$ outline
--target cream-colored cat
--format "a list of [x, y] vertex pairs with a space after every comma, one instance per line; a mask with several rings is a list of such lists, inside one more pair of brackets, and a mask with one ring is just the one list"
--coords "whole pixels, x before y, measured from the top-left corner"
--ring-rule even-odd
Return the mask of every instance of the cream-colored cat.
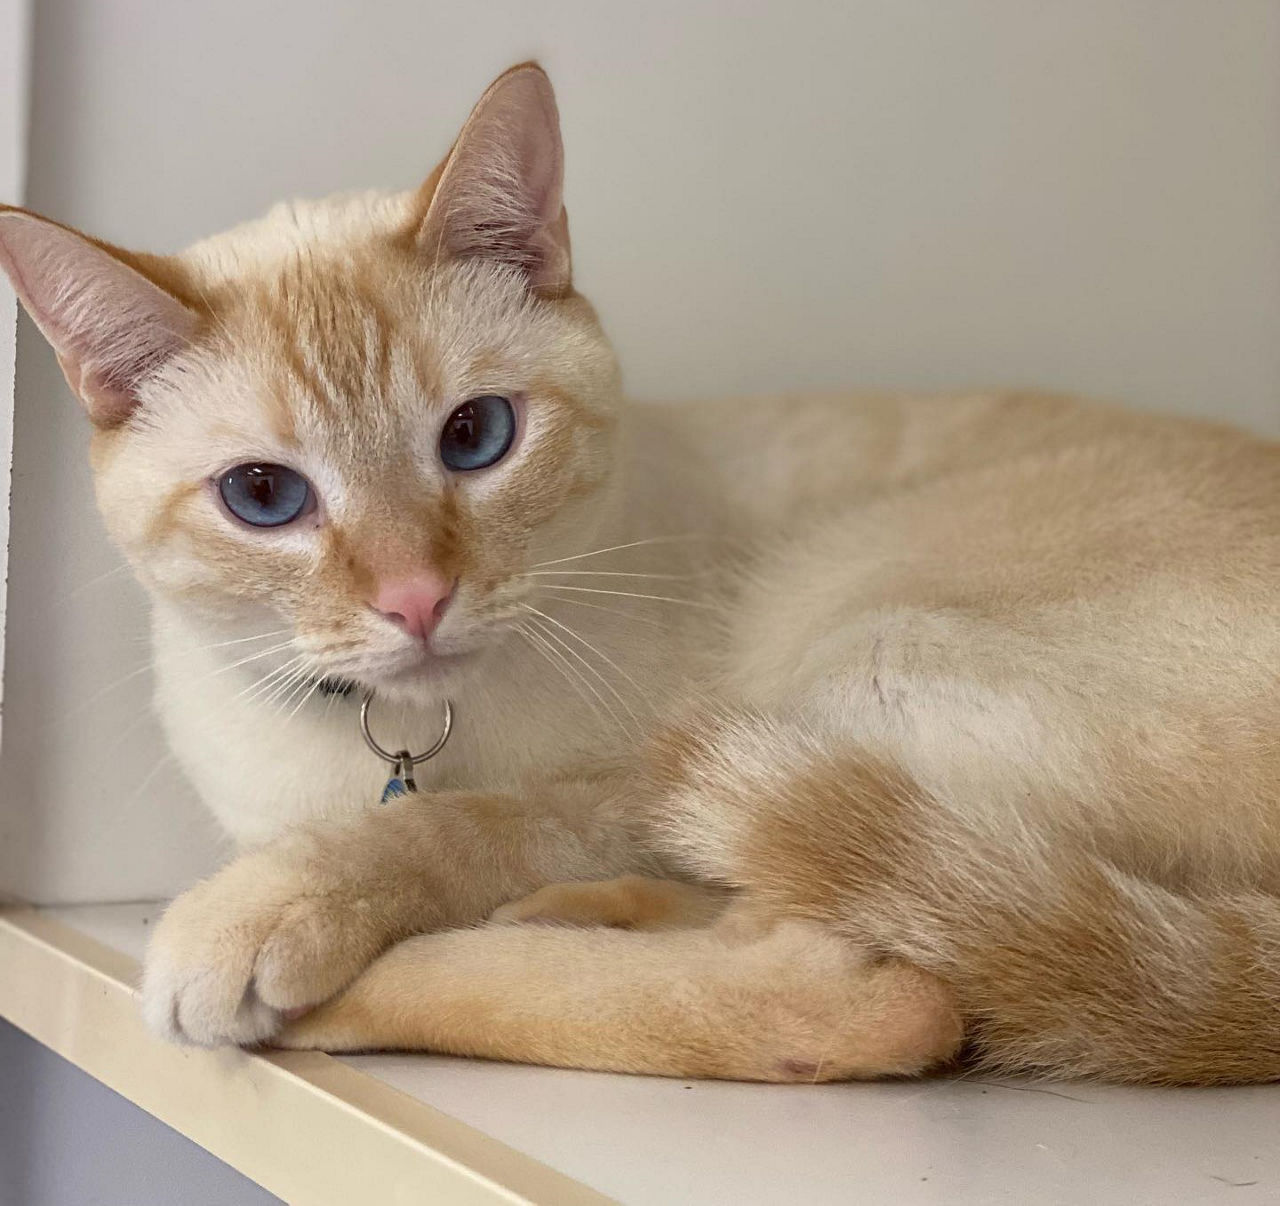
[[[244, 853], [169, 908], [148, 953], [142, 1003], [159, 1032], [202, 1044], [268, 1042], [335, 1049], [402, 1046], [596, 1068], [790, 1081], [918, 1072], [969, 1048], [986, 1066], [1159, 1082], [1239, 1082], [1280, 1076], [1280, 451], [1235, 431], [1036, 396], [785, 398], [684, 407], [620, 406], [617, 367], [593, 311], [572, 289], [556, 107], [544, 73], [525, 64], [488, 89], [448, 157], [420, 190], [291, 205], [169, 258], [127, 253], [17, 209], [0, 212], [0, 259], [94, 420], [97, 491], [111, 531], [153, 597], [159, 712], [186, 771]], [[451, 699], [455, 731], [440, 756], [418, 768], [419, 792], [377, 804], [390, 772], [360, 738], [359, 696], [371, 688], [373, 733], [392, 750], [434, 742]]]

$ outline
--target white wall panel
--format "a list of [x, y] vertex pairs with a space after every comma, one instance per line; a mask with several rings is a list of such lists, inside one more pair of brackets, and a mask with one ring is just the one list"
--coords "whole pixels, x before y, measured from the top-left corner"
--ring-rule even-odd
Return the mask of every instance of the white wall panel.
[[[30, 0], [0, 0], [0, 204], [18, 204], [23, 197], [25, 174]], [[3, 661], [9, 533], [9, 489], [12, 442], [15, 375], [17, 302], [10, 290], [0, 291], [0, 719], [3, 711]]]

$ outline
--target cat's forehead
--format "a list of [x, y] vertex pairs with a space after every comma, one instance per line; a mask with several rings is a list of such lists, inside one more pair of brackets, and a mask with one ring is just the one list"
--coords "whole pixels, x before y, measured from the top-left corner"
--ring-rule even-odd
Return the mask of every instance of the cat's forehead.
[[279, 203], [264, 215], [197, 242], [182, 252], [180, 258], [205, 285], [214, 289], [253, 277], [267, 278], [301, 258], [348, 252], [392, 238], [405, 230], [415, 211], [413, 193], [367, 191], [311, 200], [301, 200]]
[[205, 293], [212, 317], [211, 339], [215, 354], [241, 367], [241, 401], [266, 412], [263, 417], [282, 438], [366, 461], [377, 453], [415, 452], [404, 444], [429, 411], [448, 410], [476, 392], [514, 389], [556, 340], [519, 281], [503, 270], [482, 264], [428, 265], [385, 231], [349, 231], [351, 237], [301, 238], [316, 222], [289, 222], [289, 237], [258, 232], [250, 240], [255, 254], [219, 255], [219, 275], [209, 274]]
[[607, 425], [614, 398], [615, 367], [589, 306], [575, 296], [549, 301], [534, 297], [517, 268], [479, 258], [432, 261], [404, 235], [407, 221], [404, 197], [372, 195], [353, 200], [281, 207], [265, 218], [195, 246], [184, 255], [209, 320], [206, 337], [190, 359], [156, 383], [154, 413], [165, 417], [149, 429], [190, 477], [240, 461], [279, 461], [355, 500], [378, 500], [397, 481], [407, 489], [434, 473], [441, 430], [452, 410], [474, 397], [490, 394], [531, 398], [540, 416], [536, 446], [548, 453]]

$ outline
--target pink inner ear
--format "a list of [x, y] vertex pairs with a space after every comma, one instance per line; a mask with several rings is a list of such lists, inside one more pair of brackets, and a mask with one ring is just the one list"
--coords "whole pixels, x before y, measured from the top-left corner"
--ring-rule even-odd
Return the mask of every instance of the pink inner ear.
[[529, 71], [514, 78], [501, 94], [493, 117], [498, 141], [508, 141], [510, 155], [517, 167], [520, 190], [530, 216], [537, 225], [546, 225], [558, 217], [562, 208], [563, 151], [559, 130], [558, 113], [549, 83], [540, 71]]
[[569, 246], [562, 200], [563, 155], [556, 105], [550, 83], [540, 68], [528, 65], [513, 69], [497, 80], [479, 101], [462, 132], [444, 172], [419, 236], [422, 249], [432, 256], [438, 251], [451, 256], [488, 258], [515, 265], [527, 272], [533, 290], [559, 291], [569, 284]]
[[0, 212], [0, 266], [5, 269], [26, 309], [55, 350], [68, 381], [98, 425], [111, 426], [124, 420], [136, 405], [138, 386], [170, 357], [189, 344], [197, 329], [197, 316], [175, 298], [117, 258], [76, 233], [24, 212]]

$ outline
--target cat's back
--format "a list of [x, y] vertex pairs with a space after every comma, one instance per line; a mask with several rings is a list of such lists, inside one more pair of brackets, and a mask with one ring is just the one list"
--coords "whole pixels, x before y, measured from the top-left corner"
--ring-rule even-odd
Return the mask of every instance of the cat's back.
[[882, 617], [928, 617], [913, 642], [961, 648], [952, 626], [958, 622], [995, 633], [988, 654], [1002, 662], [1016, 639], [1075, 658], [1107, 650], [1098, 678], [1148, 662], [1178, 694], [1198, 675], [1206, 696], [1222, 698], [1222, 680], [1272, 693], [1280, 664], [1280, 635], [1274, 623], [1275, 598], [1280, 592], [1280, 445], [1222, 425], [1147, 415], [1059, 396], [1018, 392], [951, 396], [856, 395], [767, 399], [655, 410], [649, 438], [675, 448], [685, 479], [716, 495], [722, 524], [748, 552], [747, 573], [730, 575], [733, 661], [757, 675], [762, 650], [774, 668], [823, 661], [831, 653], [819, 636], [853, 632], [866, 619], [872, 645]]
[[907, 499], [936, 485], [975, 504], [1001, 505], [1002, 492], [1022, 493], [1042, 475], [1052, 485], [1043, 493], [1045, 505], [1061, 506], [1073, 492], [1083, 500], [1101, 492], [1202, 495], [1213, 492], [1265, 509], [1280, 502], [1278, 446], [1221, 424], [1141, 413], [1061, 394], [1014, 390], [928, 394], [880, 392], [800, 394], [631, 407], [627, 436], [633, 460], [644, 462], [649, 489], [672, 490], [692, 481], [704, 498], [722, 503], [727, 522], [754, 534], [843, 510]]
[[[990, 802], [1017, 807], [1023, 781], [1004, 770], [1028, 764], [1043, 782], [1084, 784], [1080, 797], [1141, 811], [1148, 795], [1094, 791], [1107, 774], [1127, 775], [1139, 748], [1148, 787], [1157, 768], [1170, 778], [1166, 822], [1184, 833], [1202, 865], [1219, 867], [1206, 852], [1224, 819], [1272, 825], [1280, 702], [1280, 635], [1274, 603], [1280, 591], [1280, 446], [1223, 426], [1136, 414], [1050, 396], [1009, 394], [982, 397], [806, 401], [773, 409], [775, 455], [797, 458], [795, 470], [740, 470], [725, 482], [743, 513], [754, 511], [752, 557], [728, 603], [723, 678], [728, 694], [762, 710], [803, 708], [809, 717], [885, 743], [919, 780], [940, 792], [972, 770]], [[809, 449], [809, 474], [784, 419], [793, 412], [814, 426], [797, 443]]]

